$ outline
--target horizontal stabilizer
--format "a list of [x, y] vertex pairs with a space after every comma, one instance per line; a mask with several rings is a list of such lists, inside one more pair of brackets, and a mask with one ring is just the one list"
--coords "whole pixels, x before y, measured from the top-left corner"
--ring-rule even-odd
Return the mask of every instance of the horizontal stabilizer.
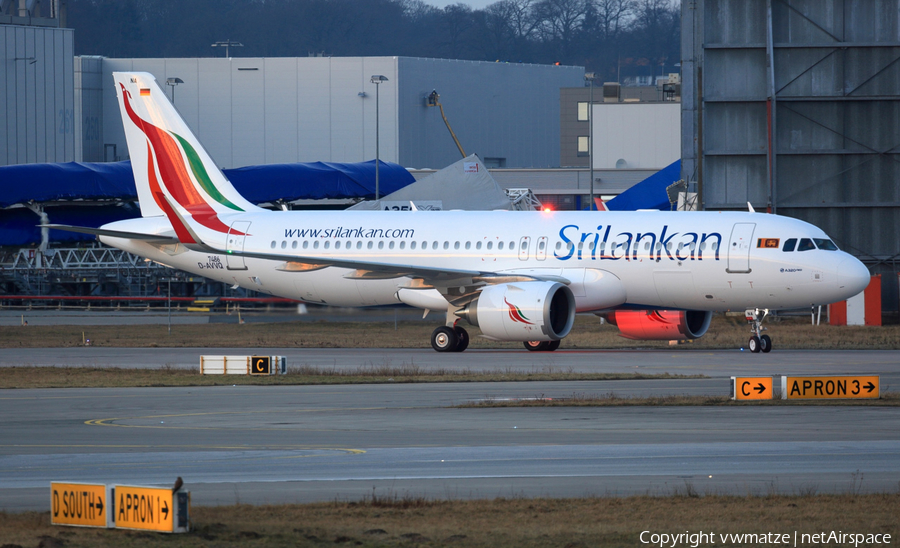
[[148, 234], [89, 227], [83, 227], [59, 224], [47, 224], [43, 225], [37, 225], [41, 228], [57, 229], [72, 232], [128, 239], [140, 240], [168, 244], [176, 244], [180, 241], [172, 235], [158, 234]]

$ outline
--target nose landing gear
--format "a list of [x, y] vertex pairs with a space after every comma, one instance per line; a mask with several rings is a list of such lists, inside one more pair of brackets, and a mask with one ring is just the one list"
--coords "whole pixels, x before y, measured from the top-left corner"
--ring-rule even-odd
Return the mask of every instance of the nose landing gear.
[[771, 352], [772, 346], [771, 338], [767, 335], [762, 335], [761, 332], [766, 330], [761, 324], [769, 313], [769, 309], [760, 309], [747, 309], [745, 312], [745, 318], [750, 323], [752, 335], [748, 342], [748, 347], [752, 353], [757, 353], [761, 352], [766, 353]]

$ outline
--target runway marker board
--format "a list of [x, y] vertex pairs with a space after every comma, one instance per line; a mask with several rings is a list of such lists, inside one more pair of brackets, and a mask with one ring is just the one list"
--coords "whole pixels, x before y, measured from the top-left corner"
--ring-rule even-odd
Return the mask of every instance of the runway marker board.
[[101, 527], [105, 528], [110, 526], [108, 512], [108, 493], [106, 484], [65, 483], [61, 482], [51, 482], [51, 524], [88, 527]]
[[846, 376], [782, 376], [781, 387], [782, 399], [880, 399], [880, 377], [876, 375], [848, 375]]
[[113, 490], [113, 499], [114, 503], [113, 516], [115, 528], [145, 530], [171, 533], [188, 532], [190, 527], [189, 515], [190, 493], [182, 491], [173, 494], [172, 488], [168, 488], [116, 485]]
[[731, 398], [738, 401], [751, 400], [771, 400], [773, 397], [773, 381], [772, 377], [735, 377], [731, 377], [732, 383], [732, 389]]

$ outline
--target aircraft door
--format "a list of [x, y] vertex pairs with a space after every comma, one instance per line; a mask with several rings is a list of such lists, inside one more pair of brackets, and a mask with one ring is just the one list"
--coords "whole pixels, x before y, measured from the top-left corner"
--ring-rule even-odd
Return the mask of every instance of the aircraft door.
[[733, 228], [729, 242], [728, 249], [728, 264], [726, 272], [731, 273], [750, 273], [751, 269], [749, 263], [752, 239], [755, 228], [755, 223], [736, 223]]
[[[244, 251], [245, 238], [251, 223], [248, 221], [236, 221], [231, 224], [226, 239], [226, 251]], [[226, 265], [228, 270], [247, 270], [243, 256], [235, 256], [230, 253], [226, 255]]]

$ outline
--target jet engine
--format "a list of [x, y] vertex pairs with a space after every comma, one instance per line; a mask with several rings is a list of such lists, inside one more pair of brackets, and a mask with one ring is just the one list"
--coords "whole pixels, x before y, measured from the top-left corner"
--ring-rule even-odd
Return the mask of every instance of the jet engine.
[[695, 311], [668, 311], [664, 310], [644, 311], [629, 311], [619, 310], [605, 314], [608, 321], [619, 328], [621, 337], [637, 340], [676, 340], [695, 339], [704, 335], [709, 328], [713, 312]]
[[486, 337], [498, 340], [515, 341], [552, 341], [559, 340], [567, 336], [573, 326], [576, 307], [574, 295], [567, 286], [557, 282], [542, 281], [490, 285], [485, 287], [477, 298], [456, 314], [473, 325], [478, 326]]

